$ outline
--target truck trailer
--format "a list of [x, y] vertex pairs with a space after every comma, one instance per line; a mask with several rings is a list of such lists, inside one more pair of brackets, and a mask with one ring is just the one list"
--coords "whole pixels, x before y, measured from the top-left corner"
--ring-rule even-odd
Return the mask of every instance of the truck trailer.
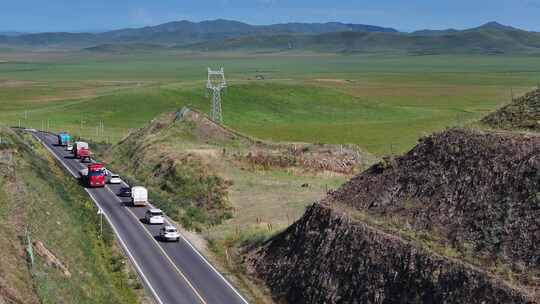
[[68, 133], [64, 132], [62, 132], [57, 135], [58, 139], [58, 145], [63, 146], [67, 146], [71, 141], [71, 137]]
[[80, 170], [79, 173], [82, 184], [88, 187], [104, 187], [106, 178], [106, 171], [104, 165], [101, 163], [88, 164], [87, 168]]
[[90, 156], [89, 146], [88, 143], [80, 141], [76, 141], [74, 144], [73, 151], [75, 158], [79, 158], [88, 157]]

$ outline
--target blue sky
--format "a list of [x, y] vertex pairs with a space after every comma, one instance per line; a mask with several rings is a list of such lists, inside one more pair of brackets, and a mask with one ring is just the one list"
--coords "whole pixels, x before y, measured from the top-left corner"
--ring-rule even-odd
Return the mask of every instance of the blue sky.
[[2, 0], [0, 4], [0, 31], [10, 30], [29, 31], [73, 31], [102, 30], [153, 25], [171, 21], [185, 19], [195, 21], [220, 18], [239, 20], [253, 24], [265, 24], [298, 21], [299, 22], [316, 22], [337, 21], [388, 26], [403, 30], [454, 28], [464, 28], [476, 26], [489, 21], [498, 21], [502, 23], [526, 29], [540, 31], [540, 0], [407, 0], [235, 0], [16, 0]]

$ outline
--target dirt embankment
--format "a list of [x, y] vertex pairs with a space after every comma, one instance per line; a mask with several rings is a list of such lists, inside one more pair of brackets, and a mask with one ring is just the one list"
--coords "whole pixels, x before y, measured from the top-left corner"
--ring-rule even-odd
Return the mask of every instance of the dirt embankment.
[[287, 169], [298, 169], [305, 172], [330, 172], [338, 174], [351, 175], [360, 171], [376, 161], [375, 157], [353, 145], [310, 144], [306, 143], [275, 143], [254, 139], [226, 127], [216, 124], [205, 115], [195, 110], [184, 109], [177, 114], [177, 118], [194, 123], [193, 133], [199, 142], [211, 143], [224, 145], [222, 152], [223, 156], [234, 159], [242, 164], [246, 164], [255, 169], [270, 169], [274, 168]]
[[338, 174], [351, 175], [358, 172], [363, 168], [374, 161], [375, 158], [367, 155], [363, 152], [361, 152], [355, 147], [347, 145], [343, 146], [335, 145], [311, 144], [292, 144], [288, 145], [280, 145], [260, 147], [253, 147], [247, 152], [234, 155], [236, 160], [247, 163], [252, 166], [264, 169], [277, 168], [298, 168], [303, 171], [315, 173], [320, 172], [329, 172]]
[[270, 240], [261, 248], [251, 253], [247, 261], [249, 271], [266, 282], [278, 302], [295, 303], [504, 303], [535, 303], [532, 298], [511, 287], [506, 283], [480, 270], [457, 261], [433, 254], [395, 236], [382, 232], [323, 205], [316, 204], [308, 209], [303, 217], [284, 232]]
[[485, 259], [485, 263], [492, 261], [503, 262], [516, 268], [531, 267], [540, 271], [540, 259], [536, 247], [540, 239], [540, 137], [520, 135], [490, 133], [462, 130], [451, 130], [425, 139], [406, 155], [389, 162], [378, 164], [354, 178], [326, 200], [351, 206], [375, 216], [398, 222], [418, 231], [427, 231], [441, 238], [449, 245], [464, 253]]
[[290, 303], [540, 303], [538, 292], [540, 265], [536, 247], [540, 239], [540, 137], [452, 129], [424, 139], [410, 152], [401, 157], [381, 162], [354, 178], [319, 204], [312, 206], [298, 222], [260, 247], [248, 250], [246, 264], [253, 275], [263, 280], [270, 288], [275, 297]]
[[521, 130], [540, 131], [540, 89], [526, 94], [523, 96], [515, 100], [510, 104], [505, 106], [482, 119], [483, 123], [493, 128], [512, 130], [516, 129]]

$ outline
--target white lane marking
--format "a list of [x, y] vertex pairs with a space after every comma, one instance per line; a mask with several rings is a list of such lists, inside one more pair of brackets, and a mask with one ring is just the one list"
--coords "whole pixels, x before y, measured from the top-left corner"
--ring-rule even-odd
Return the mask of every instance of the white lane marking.
[[121, 237], [116, 227], [111, 220], [108, 215], [100, 205], [93, 195], [89, 190], [85, 188], [85, 190], [100, 209], [107, 220], [110, 224], [122, 246], [137, 270], [139, 274], [143, 279], [152, 293], [155, 298], [159, 303], [159, 304], [163, 304], [163, 302], [153, 287], [136, 261], [134, 257]]
[[[160, 251], [168, 261], [186, 282], [188, 285], [194, 292], [201, 302], [205, 304], [207, 303], [198, 291], [192, 284], [184, 273], [174, 262], [168, 255], [164, 250], [160, 244], [155, 240], [154, 235], [149, 231], [145, 225], [141, 223], [137, 215], [129, 208], [125, 207], [126, 210], [135, 218], [137, 222], [143, 229], [158, 248]], [[106, 186], [105, 188], [113, 195], [117, 201], [123, 203], [110, 188]]]
[[[250, 304], [219, 271], [199, 252], [191, 243], [188, 239], [184, 237], [182, 233], [179, 233], [181, 237], [188, 245], [201, 259], [214, 273], [218, 275], [218, 276], [245, 304]], [[176, 226], [172, 224], [173, 222], [169, 217], [165, 215], [166, 220], [169, 225]], [[131, 187], [126, 182], [122, 181], [122, 185], [126, 187]], [[157, 208], [150, 203], [147, 204], [153, 208]], [[108, 187], [106, 187], [110, 192], [114, 194]], [[170, 259], [168, 255], [165, 256]], [[44, 146], [48, 148], [47, 145]], [[56, 156], [54, 152], [52, 153]], [[75, 178], [77, 176], [74, 174]], [[172, 264], [176, 267], [174, 263]], [[117, 198], [115, 193], [115, 197]]]
[[[88, 189], [84, 188], [84, 189], [89, 195], [94, 202], [100, 210], [102, 210], [104, 215], [107, 220], [111, 226], [117, 237], [121, 245], [134, 265], [138, 273], [146, 284], [159, 304], [163, 304], [164, 303], [159, 296], [149, 281], [136, 261], [132, 253], [128, 248], [114, 224], [107, 214], [103, 210], [104, 210], [92, 194]], [[38, 138], [38, 139], [53, 155], [72, 175], [76, 177], [76, 175], [71, 171], [70, 167], [65, 164], [48, 146], [47, 144], [42, 141]]]
[[[237, 296], [241, 299], [244, 304], [250, 304], [223, 275], [204, 257], [191, 243], [188, 239], [184, 237], [182, 233], [179, 233], [181, 237], [188, 245], [200, 258], [210, 268]], [[172, 220], [166, 215], [165, 217], [167, 224], [172, 226], [176, 226]], [[122, 180], [122, 184], [126, 187], [131, 187], [123, 181]], [[148, 201], [148, 205], [152, 208], [157, 208], [149, 202]]]

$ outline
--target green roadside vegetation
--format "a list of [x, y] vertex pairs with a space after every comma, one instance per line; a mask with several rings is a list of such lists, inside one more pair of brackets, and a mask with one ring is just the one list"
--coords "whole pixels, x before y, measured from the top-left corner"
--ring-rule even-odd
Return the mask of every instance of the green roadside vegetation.
[[[103, 235], [100, 235], [100, 223], [96, 208], [74, 179], [66, 174], [43, 147], [29, 135], [2, 128], [0, 134], [0, 245], [3, 249], [0, 261], [0, 298], [10, 303], [140, 303], [145, 295], [142, 286], [120, 249], [115, 242], [112, 231], [104, 220]], [[28, 251], [29, 240], [32, 245], [32, 256]]]

